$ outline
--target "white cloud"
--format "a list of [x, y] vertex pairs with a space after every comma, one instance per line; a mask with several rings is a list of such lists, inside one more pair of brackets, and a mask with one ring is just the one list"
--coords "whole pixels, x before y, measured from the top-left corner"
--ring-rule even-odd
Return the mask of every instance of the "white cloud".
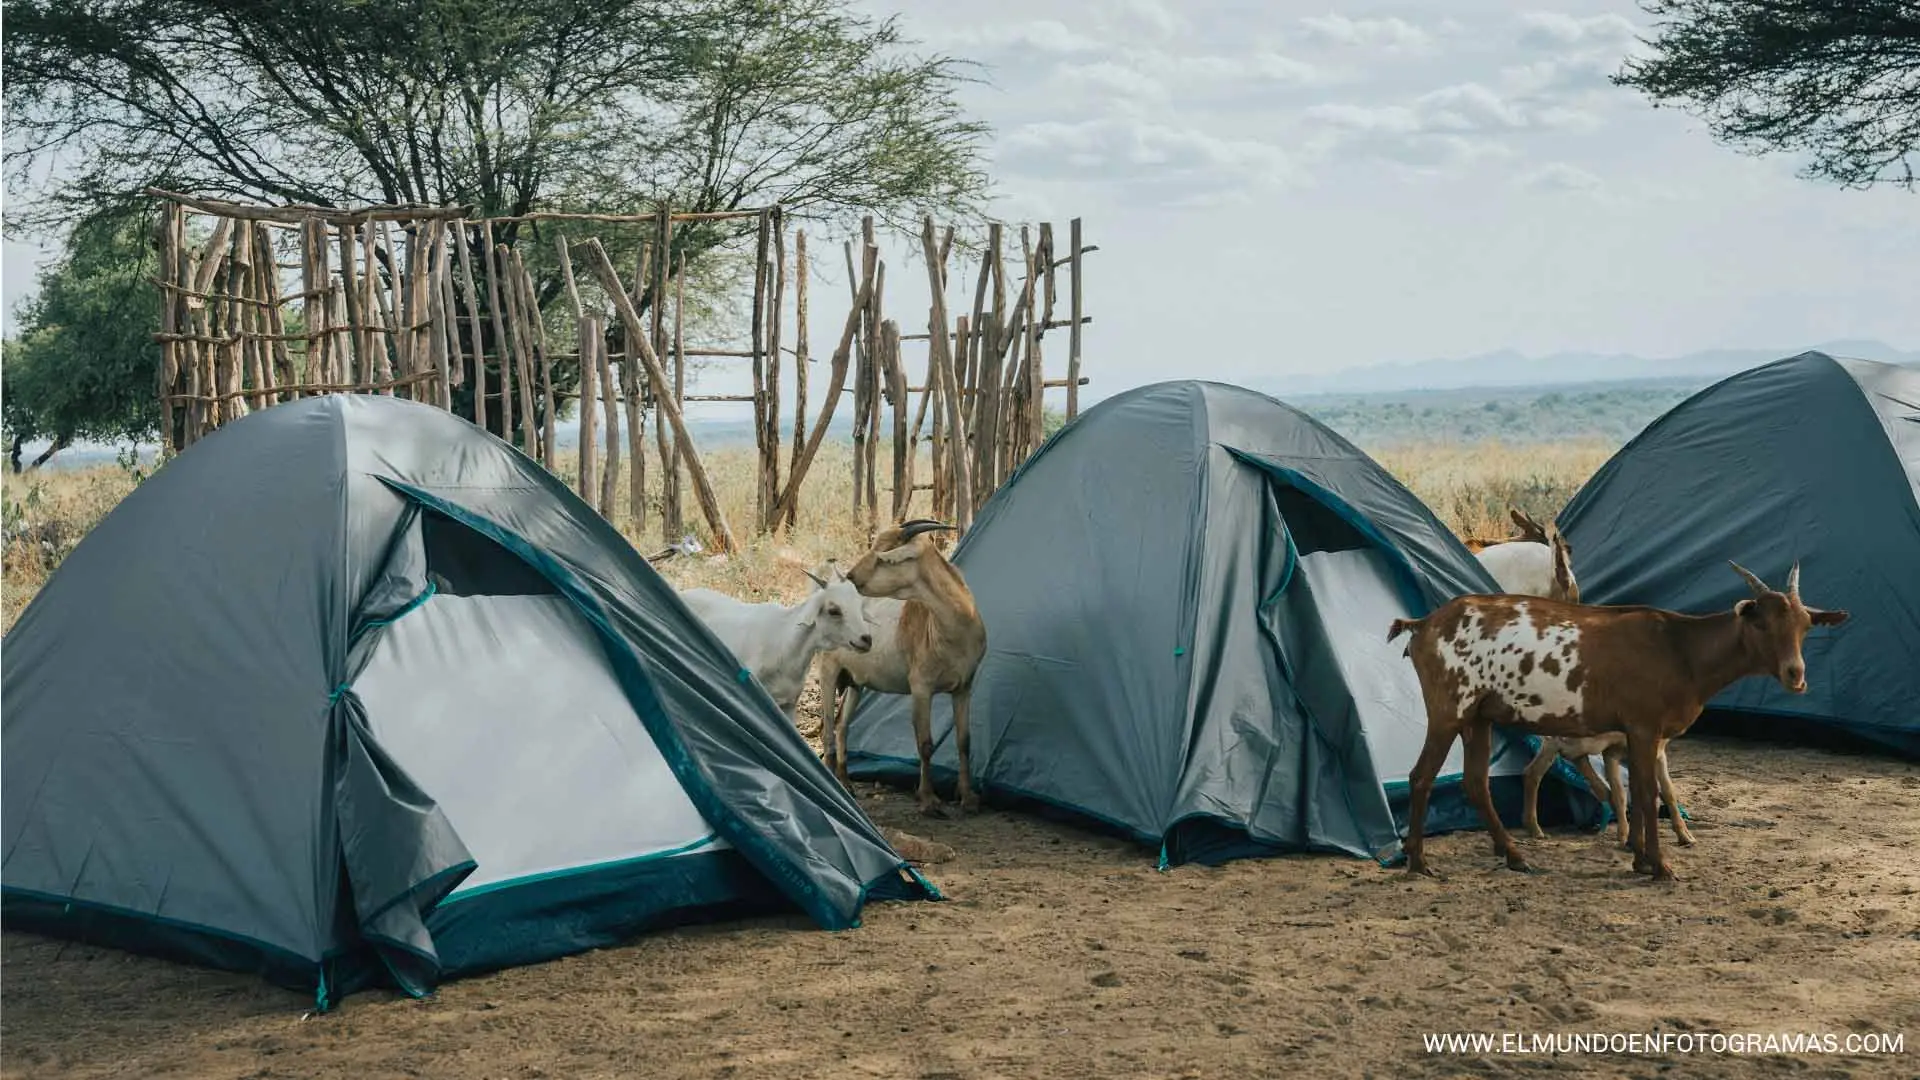
[[1638, 29], [1631, 21], [1616, 13], [1582, 18], [1560, 13], [1534, 12], [1521, 15], [1522, 29], [1520, 40], [1523, 45], [1551, 49], [1572, 46], [1588, 46], [1609, 48], [1623, 53], [1634, 45], [1637, 39]]
[[944, 35], [946, 40], [963, 50], [980, 48], [991, 49], [1019, 50], [1052, 55], [1067, 55], [1096, 51], [1103, 47], [1100, 42], [1057, 21], [1044, 19], [1021, 22], [972, 24], [955, 28]]
[[1207, 197], [1225, 189], [1289, 183], [1298, 178], [1297, 169], [1289, 155], [1278, 147], [1258, 140], [1220, 137], [1206, 132], [1127, 117], [1107, 117], [1075, 123], [1044, 121], [1027, 124], [1010, 132], [997, 146], [997, 164], [1010, 173], [1047, 179], [1073, 178], [1085, 182], [1136, 184], [1179, 189], [1184, 194]]
[[1397, 17], [1355, 19], [1335, 12], [1326, 15], [1304, 17], [1300, 21], [1309, 38], [1332, 44], [1381, 48], [1392, 50], [1420, 50], [1431, 44], [1432, 37], [1426, 30]]
[[1168, 88], [1161, 80], [1137, 67], [1110, 60], [1102, 60], [1083, 64], [1063, 65], [1056, 70], [1050, 80], [1056, 89], [1110, 105], [1138, 101], [1165, 101], [1169, 96]]
[[1554, 162], [1515, 176], [1514, 185], [1523, 190], [1546, 193], [1575, 193], [1596, 191], [1603, 186], [1603, 181], [1591, 172], [1564, 163]]

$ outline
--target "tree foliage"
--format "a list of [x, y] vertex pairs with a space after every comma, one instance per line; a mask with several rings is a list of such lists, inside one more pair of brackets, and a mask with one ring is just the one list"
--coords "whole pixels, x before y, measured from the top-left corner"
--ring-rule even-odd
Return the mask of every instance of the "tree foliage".
[[1884, 182], [1913, 190], [1920, 143], [1920, 4], [1910, 0], [1642, 0], [1643, 9], [1658, 20], [1650, 57], [1631, 59], [1613, 81], [1643, 91], [1656, 104], [1677, 104], [1704, 116], [1717, 139], [1753, 152], [1798, 152], [1810, 156], [1803, 175], [1860, 189]]
[[798, 212], [900, 214], [971, 209], [986, 185], [977, 160], [983, 127], [965, 117], [954, 95], [967, 76], [960, 60], [912, 54], [896, 23], [856, 16], [844, 0], [559, 0], [527, 5], [464, 0], [5, 0], [5, 75], [12, 187], [25, 189], [45, 171], [47, 150], [62, 148], [77, 164], [35, 210], [37, 223], [62, 220], [74, 206], [153, 185], [266, 202], [471, 204], [482, 216], [519, 215], [535, 209], [646, 212], [663, 200], [682, 210], [711, 211], [778, 202]]
[[0, 379], [0, 409], [14, 470], [19, 471], [23, 443], [45, 439], [52, 444], [37, 465], [78, 439], [101, 441], [144, 441], [155, 437], [160, 414], [155, 394], [158, 347], [151, 336], [158, 323], [159, 296], [148, 277], [158, 271], [148, 221], [124, 212], [106, 212], [84, 219], [71, 232], [64, 255], [40, 272], [38, 292], [21, 310], [19, 339], [7, 342]]

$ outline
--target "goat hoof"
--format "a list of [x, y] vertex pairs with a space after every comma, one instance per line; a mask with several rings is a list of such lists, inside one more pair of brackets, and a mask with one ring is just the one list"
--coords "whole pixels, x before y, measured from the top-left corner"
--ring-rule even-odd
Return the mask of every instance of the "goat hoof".
[[1508, 869], [1521, 873], [1530, 875], [1539, 873], [1534, 867], [1523, 859], [1517, 858], [1509, 858], [1506, 864]]
[[1438, 880], [1442, 876], [1430, 865], [1424, 862], [1417, 863], [1410, 861], [1405, 871], [1409, 876], [1420, 875]]
[[1547, 839], [1547, 834], [1542, 828], [1537, 825], [1529, 826], [1528, 833], [1529, 837], [1535, 839]]
[[960, 807], [963, 812], [970, 814], [979, 812], [981, 806], [981, 802], [979, 796], [974, 794], [970, 794], [960, 799]]
[[1677, 842], [1680, 846], [1687, 847], [1693, 846], [1695, 842], [1694, 837], [1689, 834], [1677, 837]]

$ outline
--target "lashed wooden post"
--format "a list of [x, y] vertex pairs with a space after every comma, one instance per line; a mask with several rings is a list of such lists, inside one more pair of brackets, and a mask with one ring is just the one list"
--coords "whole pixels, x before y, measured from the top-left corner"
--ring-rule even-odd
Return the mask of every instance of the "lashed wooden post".
[[[519, 303], [514, 303], [516, 353], [515, 372], [519, 395], [519, 414], [521, 423], [523, 452], [529, 457], [537, 457], [537, 433], [534, 425], [532, 345], [531, 322], [541, 318], [536, 305], [529, 311]], [[502, 244], [499, 249], [499, 261], [504, 273], [509, 275], [506, 286], [518, 300], [520, 294], [514, 286], [514, 279], [524, 274], [524, 268], [516, 254]]]
[[596, 438], [598, 352], [604, 348], [604, 334], [598, 317], [588, 317], [581, 322], [579, 349], [580, 382], [579, 417], [579, 465], [578, 490], [582, 499], [590, 505], [595, 504], [598, 490], [595, 471], [597, 451]]
[[[796, 390], [792, 458], [789, 468], [789, 476], [798, 465], [806, 438], [806, 412], [808, 401], [810, 354], [808, 340], [808, 311], [807, 298], [808, 270], [805, 230], [797, 230], [795, 238], [795, 295], [796, 321], [795, 367]], [[790, 528], [796, 525], [797, 500], [788, 505], [784, 524]]]
[[871, 249], [864, 250], [860, 273], [855, 271], [852, 253], [852, 241], [846, 241], [843, 246], [847, 264], [849, 288], [856, 306], [854, 310], [859, 321], [853, 345], [853, 416], [852, 509], [857, 516], [864, 503], [868, 409], [867, 351], [864, 336], [866, 305], [861, 286], [855, 286], [856, 281], [871, 282], [875, 270]]
[[[652, 304], [653, 350], [658, 357], [670, 355], [665, 311], [670, 277], [677, 281], [679, 275], [673, 270], [672, 249], [673, 223], [668, 207], [663, 203], [658, 209], [655, 220], [655, 236], [659, 251], [653, 267]], [[678, 540], [684, 528], [679, 488], [679, 474], [676, 450], [664, 413], [656, 408], [654, 412], [655, 443], [661, 467], [661, 530], [663, 540], [670, 543]], [[645, 506], [643, 484], [635, 483], [632, 498], [636, 524], [643, 518]], [[677, 344], [680, 337], [680, 311], [676, 302], [674, 314], [674, 339]], [[677, 347], [672, 351], [677, 369], [682, 361]], [[637, 373], [638, 369], [629, 360], [627, 365]]]
[[[280, 277], [267, 224], [261, 220], [251, 223], [251, 241], [254, 249], [257, 272], [262, 279], [266, 330], [270, 336], [271, 364], [276, 370], [275, 381], [282, 387], [298, 383], [286, 338], [284, 318], [281, 308]], [[277, 393], [274, 400], [283, 401], [289, 398], [285, 393]]]
[[179, 374], [179, 343], [175, 337], [179, 332], [178, 316], [182, 299], [177, 290], [185, 285], [177, 273], [184, 239], [184, 208], [175, 202], [166, 201], [158, 228], [159, 266], [162, 283], [162, 298], [160, 356], [157, 377], [163, 445], [176, 454], [182, 447], [176, 432], [174, 397]]
[[[642, 402], [644, 381], [633, 358], [629, 355], [620, 362], [621, 397], [626, 411], [629, 464], [629, 512], [631, 527], [637, 533], [645, 528], [647, 523], [646, 478], [646, 427]], [[651, 244], [643, 244], [633, 291], [637, 308], [639, 299], [653, 291], [652, 259], [664, 256], [664, 252], [654, 252]], [[663, 334], [657, 296], [650, 306], [650, 344], [657, 343]]]
[[923, 252], [928, 261], [931, 292], [931, 304], [929, 316], [929, 342], [930, 370], [937, 370], [938, 381], [946, 412], [948, 442], [954, 448], [950, 453], [954, 490], [956, 494], [953, 524], [964, 531], [970, 522], [972, 505], [970, 469], [965, 450], [967, 428], [960, 409], [957, 375], [951, 352], [946, 305], [945, 267], [935, 247], [933, 219], [929, 216], [924, 219], [922, 233]]
[[[384, 384], [391, 382], [394, 376], [394, 351], [398, 348], [396, 338], [384, 331], [390, 324], [376, 251], [375, 230], [373, 222], [367, 222], [360, 232], [363, 295], [362, 308], [370, 328], [367, 335], [369, 354], [367, 369], [373, 381]], [[385, 396], [392, 396], [394, 391], [390, 387], [379, 392]]]
[[778, 507], [782, 514], [790, 514], [796, 504], [801, 485], [827, 431], [836, 405], [845, 388], [850, 356], [875, 283], [876, 265], [869, 264], [864, 278], [855, 292], [852, 305], [846, 318], [841, 339], [832, 357], [829, 387], [818, 418], [812, 428], [805, 451], [789, 475]]
[[644, 335], [641, 320], [621, 286], [619, 276], [603, 247], [595, 237], [586, 243], [593, 257], [596, 275], [616, 306], [628, 339], [644, 364], [660, 408], [668, 411], [668, 418], [682, 447], [683, 457], [694, 485], [696, 497], [712, 531], [715, 544], [722, 553], [735, 553], [738, 548], [708, 475], [686, 428], [678, 403], [672, 399], [670, 382]]
[[786, 285], [786, 252], [783, 211], [777, 205], [770, 213], [773, 253], [772, 287], [767, 318], [767, 446], [765, 487], [767, 494], [760, 522], [763, 531], [770, 531], [780, 523], [772, 516], [780, 490], [780, 459], [781, 455], [780, 404], [782, 317]]
[[908, 418], [907, 383], [899, 350], [899, 327], [893, 320], [885, 320], [881, 328], [881, 353], [891, 396], [893, 425], [892, 521], [903, 520], [911, 486], [908, 458]]
[[[458, 226], [458, 252], [463, 286], [467, 297], [469, 333], [472, 359], [470, 383], [474, 423], [485, 431], [487, 425], [486, 345], [480, 315], [481, 299], [476, 287], [470, 250], [472, 239], [465, 224]], [[564, 254], [564, 238], [561, 248]]]
[[481, 224], [485, 270], [488, 281], [489, 306], [495, 336], [494, 350], [499, 386], [499, 397], [502, 439], [510, 443], [513, 439], [513, 370], [512, 349], [505, 325], [505, 315], [502, 302], [499, 261], [496, 256], [491, 220], [483, 220]]
[[614, 370], [608, 350], [603, 348], [596, 353], [597, 375], [602, 406], [605, 410], [605, 433], [606, 441], [605, 466], [600, 478], [598, 505], [601, 515], [610, 522], [616, 521], [616, 498], [620, 475], [621, 453], [621, 431], [620, 410], [622, 406], [620, 388], [614, 377]]
[[1077, 217], [1070, 221], [1070, 307], [1069, 350], [1066, 395], [1066, 416], [1069, 421], [1077, 416], [1078, 408], [1081, 355], [1083, 310], [1082, 287], [1082, 221]]
[[766, 522], [774, 498], [767, 484], [769, 456], [775, 451], [767, 444], [769, 397], [766, 375], [765, 324], [768, 287], [768, 251], [770, 239], [770, 214], [763, 209], [758, 216], [752, 307], [750, 315], [750, 350], [752, 355], [753, 417], [757, 453], [755, 522]]

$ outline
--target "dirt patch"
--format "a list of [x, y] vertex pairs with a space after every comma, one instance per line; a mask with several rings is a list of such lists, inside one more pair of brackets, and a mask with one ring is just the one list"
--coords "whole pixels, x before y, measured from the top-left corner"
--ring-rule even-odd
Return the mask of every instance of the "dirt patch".
[[[1527, 877], [1500, 869], [1482, 832], [1439, 837], [1429, 850], [1445, 881], [1417, 881], [1359, 860], [1311, 855], [1155, 873], [1152, 851], [1073, 828], [993, 810], [959, 822], [922, 819], [908, 793], [872, 793], [863, 802], [878, 823], [955, 850], [929, 872], [949, 901], [871, 906], [863, 929], [828, 935], [792, 917], [655, 934], [621, 947], [452, 983], [420, 1003], [379, 990], [355, 995], [328, 1016], [303, 1016], [308, 1002], [257, 980], [15, 934], [5, 936], [0, 1072], [9, 1077], [649, 1077], [1114, 1077], [1539, 1075], [1568, 1068], [1618, 1076], [1916, 1076], [1920, 1055], [1920, 768], [1894, 761], [1691, 737], [1673, 745], [1673, 768], [1700, 844], [1673, 852], [1678, 884], [1658, 886], [1627, 873], [1629, 858], [1601, 835], [1562, 833], [1526, 845], [1544, 873]], [[1904, 1056], [1581, 1057], [1441, 1056], [1422, 1052], [1424, 1031], [1641, 1033], [1657, 1029], [1701, 1032], [1904, 1032]]]

